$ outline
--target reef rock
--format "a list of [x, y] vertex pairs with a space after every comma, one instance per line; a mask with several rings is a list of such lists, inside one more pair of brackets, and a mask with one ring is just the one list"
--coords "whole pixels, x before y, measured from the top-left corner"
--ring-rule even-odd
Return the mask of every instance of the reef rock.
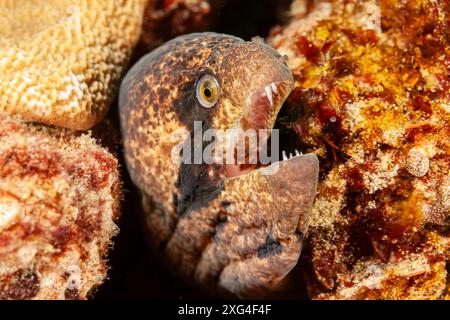
[[291, 5], [291, 23], [272, 31], [269, 43], [287, 57], [296, 81], [296, 87], [279, 119], [279, 126], [292, 136], [293, 147], [303, 147], [304, 152], [313, 151], [320, 157], [321, 177], [306, 243], [303, 268], [310, 298], [333, 299], [431, 299], [448, 297], [448, 273], [450, 254], [450, 44], [448, 31], [450, 26], [450, 6], [448, 1], [409, 0], [400, 2], [388, 0], [374, 1], [297, 1]]

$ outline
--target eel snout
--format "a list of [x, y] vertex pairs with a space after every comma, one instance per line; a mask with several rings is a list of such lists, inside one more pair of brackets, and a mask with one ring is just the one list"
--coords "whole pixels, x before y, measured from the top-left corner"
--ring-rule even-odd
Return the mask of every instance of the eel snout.
[[[236, 142], [236, 145], [245, 146], [245, 157], [244, 162], [238, 163], [237, 158], [235, 164], [227, 164], [226, 177], [234, 177], [248, 172], [260, 166], [259, 157], [256, 162], [251, 162], [251, 155], [257, 155], [261, 149], [267, 147], [268, 138], [270, 137], [276, 118], [281, 107], [291, 92], [294, 86], [294, 80], [289, 70], [276, 60], [273, 70], [273, 74], [269, 77], [270, 81], [254, 90], [249, 96], [244, 106], [242, 115], [230, 133], [231, 137], [227, 137], [228, 141], [232, 140]], [[253, 146], [249, 141], [253, 131], [257, 140]], [[233, 150], [235, 157], [240, 153], [238, 149]], [[264, 131], [264, 137], [260, 134]]]
[[242, 129], [271, 129], [275, 119], [281, 106], [287, 98], [292, 89], [294, 84], [292, 79], [287, 78], [286, 80], [274, 81], [269, 83], [254, 91], [249, 98], [242, 117], [241, 124]]
[[279, 111], [294, 87], [294, 79], [291, 72], [287, 66], [278, 59], [278, 57], [272, 54], [265, 53], [260, 59], [261, 63], [254, 67], [249, 67], [253, 72], [252, 85], [250, 85], [251, 89], [243, 107], [243, 112], [240, 123], [242, 130], [253, 129], [272, 129]]

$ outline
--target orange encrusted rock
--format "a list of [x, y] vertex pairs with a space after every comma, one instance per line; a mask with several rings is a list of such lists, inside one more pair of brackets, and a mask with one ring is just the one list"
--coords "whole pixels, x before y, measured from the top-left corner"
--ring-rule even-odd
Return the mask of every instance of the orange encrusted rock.
[[0, 114], [0, 299], [86, 299], [91, 290], [103, 282], [107, 269], [105, 258], [113, 237], [117, 232], [115, 221], [119, 213], [120, 184], [117, 160], [90, 136], [65, 129], [53, 129], [43, 126], [27, 124]]
[[0, 2], [0, 110], [12, 115], [18, 115], [21, 119], [75, 129], [89, 129], [103, 119], [107, 112], [110, 104], [116, 95], [121, 75], [140, 36], [145, 0], [98, 1], [94, 0], [55, 0], [21, 1], [8, 0]]
[[297, 84], [280, 116], [279, 123], [306, 152], [313, 151], [320, 156], [321, 179], [311, 217], [309, 233], [306, 240], [304, 272], [311, 298], [340, 299], [431, 299], [447, 297], [450, 244], [450, 39], [448, 33], [450, 22], [450, 6], [448, 1], [410, 0], [400, 2], [388, 0], [374, 1], [296, 1], [291, 5], [291, 24], [273, 29], [269, 42], [282, 54], [286, 54]]

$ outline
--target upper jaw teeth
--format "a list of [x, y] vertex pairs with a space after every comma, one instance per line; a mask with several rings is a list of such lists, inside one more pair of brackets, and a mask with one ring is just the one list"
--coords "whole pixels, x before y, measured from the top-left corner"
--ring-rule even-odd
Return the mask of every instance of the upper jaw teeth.
[[275, 96], [275, 97], [279, 95], [279, 92], [277, 84], [274, 82], [264, 87], [264, 90], [267, 97], [271, 106], [275, 105], [274, 104], [274, 94]]
[[284, 150], [282, 153], [282, 157], [283, 159], [281, 160], [285, 161], [283, 160], [288, 160], [298, 156], [300, 156], [303, 154], [296, 149], [295, 150], [295, 154], [291, 154], [290, 152], [288, 156]]
[[273, 100], [271, 86], [266, 86], [265, 88], [265, 92], [271, 106], [273, 106]]

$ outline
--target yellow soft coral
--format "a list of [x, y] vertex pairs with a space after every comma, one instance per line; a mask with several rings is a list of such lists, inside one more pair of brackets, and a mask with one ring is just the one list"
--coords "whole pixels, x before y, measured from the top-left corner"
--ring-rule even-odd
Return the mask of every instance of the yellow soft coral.
[[100, 121], [105, 115], [116, 91], [122, 72], [130, 57], [133, 47], [139, 39], [145, 0], [122, 0], [108, 1], [86, 0], [44, 0], [26, 1], [0, 0], [0, 110], [19, 116], [24, 120], [82, 130], [90, 128]]

